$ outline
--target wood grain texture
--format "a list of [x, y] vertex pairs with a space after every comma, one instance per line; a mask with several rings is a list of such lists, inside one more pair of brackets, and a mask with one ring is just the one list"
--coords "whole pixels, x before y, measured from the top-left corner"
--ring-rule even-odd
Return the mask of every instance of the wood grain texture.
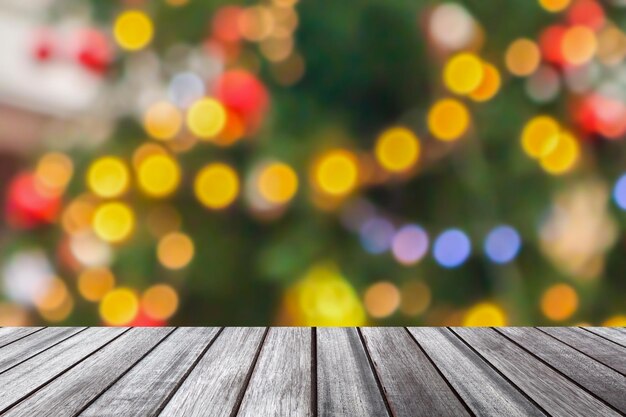
[[577, 328], [549, 327], [540, 327], [539, 330], [549, 334], [559, 340], [617, 371], [623, 375], [626, 375], [626, 349], [593, 333]]
[[578, 416], [582, 417], [595, 416], [619, 416], [620, 414], [616, 412], [584, 390], [575, 385], [560, 374], [538, 360], [528, 353], [512, 343], [492, 329], [486, 328], [454, 328], [453, 331], [466, 341], [470, 345], [482, 356], [492, 364], [514, 384], [522, 390], [552, 416]]
[[270, 328], [253, 374], [244, 396], [238, 416], [255, 417], [261, 416], [306, 417], [313, 415], [311, 400], [311, 330], [307, 328]]
[[601, 336], [618, 344], [622, 346], [622, 347], [626, 347], [626, 331], [621, 328], [611, 328], [591, 327], [587, 327], [583, 329]]
[[80, 416], [103, 417], [131, 416], [138, 417], [155, 415], [175, 387], [207, 348], [220, 330], [216, 328], [178, 328], [150, 353], [86, 409], [82, 412]]
[[[425, 355], [404, 328], [362, 328], [364, 340], [380, 379], [394, 416], [398, 417], [437, 416], [469, 416], [468, 412]], [[411, 397], [411, 401], [406, 400]]]
[[69, 417], [75, 415], [106, 389], [173, 330], [172, 328], [134, 328], [118, 338], [36, 392], [31, 397], [8, 410], [4, 415], [8, 417], [30, 416], [47, 417]]
[[189, 417], [212, 416], [230, 416], [237, 405], [241, 393], [266, 330], [262, 328], [226, 328], [218, 337], [207, 352], [188, 376], [161, 412], [160, 416], [180, 416]]
[[363, 345], [355, 328], [318, 328], [317, 333], [317, 382], [318, 416], [371, 416], [380, 417], [388, 414], [383, 398], [371, 368]]
[[534, 328], [511, 328], [497, 329], [502, 333], [531, 353], [576, 382], [587, 390], [619, 410], [626, 411], [626, 377], [585, 355], [565, 344]]
[[18, 401], [69, 369], [128, 330], [124, 328], [90, 328], [60, 343], [36, 356], [5, 372], [0, 375], [0, 387], [4, 387], [0, 391], [0, 414]]
[[79, 332], [84, 330], [84, 328], [58, 327], [50, 327], [29, 335], [29, 336], [18, 340], [6, 346], [0, 352], [0, 373], [1, 373], [20, 363], [33, 357], [45, 350]]
[[0, 329], [0, 348], [1, 348], [15, 341], [23, 338], [27, 336], [35, 333], [41, 330], [43, 327], [22, 327], [18, 328], [12, 327], [4, 327]]
[[524, 396], [516, 387], [512, 385], [479, 356], [447, 329], [443, 328], [421, 328], [409, 328], [409, 330], [470, 409], [475, 414], [481, 416], [544, 416], [543, 412]]

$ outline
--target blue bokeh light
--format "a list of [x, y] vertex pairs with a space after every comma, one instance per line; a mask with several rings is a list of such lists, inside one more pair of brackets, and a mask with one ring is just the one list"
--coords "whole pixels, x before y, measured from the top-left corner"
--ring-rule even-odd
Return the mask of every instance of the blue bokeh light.
[[446, 268], [454, 268], [463, 264], [467, 259], [471, 252], [471, 243], [467, 235], [462, 231], [458, 229], [448, 229], [440, 234], [435, 241], [433, 249], [433, 254], [436, 261], [442, 266]]
[[383, 218], [372, 218], [363, 224], [360, 231], [361, 244], [366, 251], [373, 254], [379, 254], [385, 252], [390, 248], [393, 237], [395, 233], [395, 229], [391, 222]]
[[521, 239], [519, 234], [513, 227], [505, 225], [494, 227], [488, 234], [484, 243], [484, 250], [488, 258], [495, 263], [504, 264], [513, 260], [517, 255], [521, 247]]
[[614, 187], [613, 193], [613, 197], [615, 202], [622, 210], [626, 210], [626, 172], [618, 179]]

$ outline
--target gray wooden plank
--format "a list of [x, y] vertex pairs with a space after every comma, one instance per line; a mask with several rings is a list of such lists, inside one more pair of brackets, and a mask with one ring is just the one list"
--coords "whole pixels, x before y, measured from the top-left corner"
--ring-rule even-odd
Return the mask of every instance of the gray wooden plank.
[[587, 330], [598, 335], [614, 342], [622, 346], [622, 347], [626, 347], [626, 333], [620, 328], [598, 327], [586, 327], [582, 330]]
[[24, 397], [64, 372], [126, 331], [126, 328], [90, 328], [66, 340], [30, 359], [0, 374], [0, 395], [0, 413]]
[[0, 373], [20, 363], [33, 357], [60, 342], [85, 329], [78, 327], [50, 327], [42, 330], [27, 337], [18, 340], [5, 347], [0, 353]]
[[509, 328], [496, 329], [533, 354], [595, 395], [619, 410], [626, 411], [626, 377], [620, 374], [565, 344], [534, 328]]
[[411, 333], [427, 353], [459, 395], [465, 402], [475, 415], [486, 416], [544, 416], [545, 414], [479, 356], [447, 329], [443, 328], [408, 328]]
[[373, 416], [378, 417], [388, 415], [385, 403], [368, 360], [364, 347], [355, 328], [318, 328], [317, 333], [317, 382], [318, 416]]
[[199, 358], [206, 350], [219, 332], [219, 328], [178, 328], [149, 354], [80, 414], [81, 416], [102, 417], [132, 416], [137, 417], [155, 415], [183, 377], [187, 374]]
[[379, 376], [393, 415], [397, 417], [426, 416], [470, 416], [466, 409], [432, 364], [429, 359], [410, 336], [404, 328], [380, 328], [363, 328], [361, 331], [375, 368]]
[[623, 375], [626, 375], [626, 349], [593, 333], [577, 328], [553, 327], [540, 327], [539, 330], [547, 333], [588, 356], [610, 367]]
[[174, 328], [134, 328], [95, 353], [18, 404], [7, 411], [4, 416], [70, 417], [75, 415], [114, 382], [165, 337], [171, 333]]
[[280, 416], [307, 417], [313, 415], [311, 400], [311, 367], [312, 355], [311, 328], [271, 328], [263, 345], [258, 361], [243, 399], [238, 416], [254, 417], [263, 416]]
[[4, 327], [0, 329], [0, 348], [1, 348], [27, 336], [40, 331], [43, 327]]
[[229, 416], [240, 400], [240, 395], [248, 377], [266, 331], [264, 328], [226, 328], [215, 341], [211, 347], [188, 376], [164, 408], [159, 416], [180, 416], [189, 417], [212, 416]]
[[546, 365], [542, 363], [525, 351], [490, 328], [454, 328], [453, 331], [461, 337], [513, 383], [522, 390], [548, 413], [554, 416], [617, 416], [621, 415]]

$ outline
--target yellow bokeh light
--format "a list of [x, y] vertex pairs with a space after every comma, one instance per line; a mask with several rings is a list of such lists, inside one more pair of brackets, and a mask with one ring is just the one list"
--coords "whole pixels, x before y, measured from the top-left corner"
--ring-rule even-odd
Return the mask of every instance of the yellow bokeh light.
[[115, 39], [119, 46], [124, 49], [133, 51], [145, 48], [152, 39], [154, 30], [152, 21], [145, 13], [134, 10], [123, 12], [117, 17], [115, 21], [113, 30]]
[[564, 284], [556, 284], [547, 289], [544, 293], [541, 299], [541, 309], [544, 315], [549, 319], [555, 321], [561, 321], [570, 318], [574, 313], [578, 306], [578, 296], [575, 290], [570, 285]]
[[187, 113], [187, 125], [192, 133], [202, 139], [211, 139], [220, 133], [223, 129], [227, 120], [227, 114], [222, 104], [217, 100], [210, 98], [205, 98], [196, 101], [189, 109]]
[[171, 157], [164, 155], [153, 155], [146, 158], [139, 166], [137, 179], [139, 188], [148, 195], [154, 197], [166, 197], [173, 193], [179, 185], [181, 176], [180, 169], [177, 162]]
[[42, 156], [38, 162], [35, 173], [38, 183], [43, 185], [48, 190], [55, 192], [59, 192], [65, 189], [65, 188], [71, 179], [73, 172], [73, 162], [68, 156], [62, 153], [52, 152]]
[[120, 242], [126, 239], [130, 235], [134, 228], [135, 220], [134, 214], [128, 205], [118, 202], [104, 203], [96, 209], [93, 220], [93, 228], [96, 235], [106, 242]]
[[547, 155], [543, 156], [540, 160], [541, 167], [547, 172], [554, 175], [562, 174], [568, 172], [575, 165], [579, 158], [580, 152], [580, 147], [577, 140], [570, 134], [566, 132], [562, 132], [558, 137], [556, 145]]
[[402, 286], [401, 293], [401, 300], [400, 309], [405, 315], [412, 316], [416, 316], [425, 312], [428, 308], [430, 304], [432, 296], [430, 288], [424, 282], [418, 281], [408, 281]]
[[626, 327], [626, 315], [617, 315], [607, 318], [602, 324], [602, 326], [609, 327]]
[[313, 179], [315, 186], [324, 193], [334, 196], [344, 196], [350, 193], [356, 187], [358, 178], [358, 167], [356, 158], [351, 152], [344, 150], [333, 150], [322, 157], [314, 166]]
[[43, 293], [33, 300], [38, 310], [43, 311], [50, 311], [58, 309], [69, 295], [65, 282], [56, 277], [52, 279]]
[[137, 170], [143, 161], [149, 157], [156, 155], [168, 155], [167, 151], [161, 146], [157, 144], [153, 143], [145, 143], [140, 146], [133, 152], [132, 161], [133, 167]]
[[420, 150], [420, 144], [419, 140], [413, 132], [405, 128], [397, 127], [384, 131], [377, 141], [375, 148], [375, 154], [378, 161], [382, 167], [391, 172], [400, 172], [405, 171], [413, 167], [419, 158]]
[[179, 301], [176, 291], [168, 285], [163, 284], [159, 284], [151, 287], [144, 292], [141, 298], [141, 305], [146, 315], [155, 320], [168, 320], [177, 310]]
[[364, 295], [364, 305], [368, 313], [375, 318], [384, 318], [393, 314], [398, 308], [400, 304], [400, 293], [397, 287], [393, 284], [389, 282], [379, 282], [369, 286]]
[[547, 11], [554, 13], [559, 12], [567, 8], [570, 4], [572, 0], [539, 0], [540, 6]]
[[78, 290], [82, 297], [89, 301], [94, 302], [100, 301], [106, 294], [114, 288], [115, 284], [115, 278], [111, 271], [107, 268], [101, 267], [96, 267], [83, 270], [78, 277]]
[[484, 76], [484, 69], [481, 60], [474, 54], [465, 52], [453, 56], [446, 64], [443, 73], [443, 77], [444, 83], [449, 90], [457, 94], [467, 94], [475, 90], [481, 83]]
[[561, 51], [565, 60], [572, 65], [581, 65], [591, 60], [597, 50], [598, 42], [595, 33], [589, 27], [582, 25], [576, 25], [578, 26], [573, 26], [566, 31], [561, 42]]
[[178, 232], [173, 232], [162, 237], [158, 243], [157, 252], [157, 257], [160, 263], [166, 268], [175, 270], [183, 268], [187, 266], [193, 258], [195, 250], [193, 241], [188, 235]]
[[221, 163], [214, 163], [206, 166], [197, 174], [194, 185], [195, 194], [199, 201], [205, 206], [211, 209], [221, 209], [230, 205], [238, 195], [240, 187], [239, 179], [235, 171], [228, 165]]
[[128, 325], [136, 316], [139, 310], [139, 301], [135, 292], [128, 288], [121, 287], [112, 290], [107, 293], [101, 301], [99, 307], [99, 312], [102, 319], [107, 325], [118, 326]]
[[160, 101], [151, 105], [144, 114], [143, 122], [145, 131], [153, 138], [161, 140], [168, 140], [173, 138], [180, 130], [183, 121], [181, 113], [177, 107], [166, 101]]
[[459, 101], [452, 99], [442, 99], [435, 103], [430, 109], [427, 117], [427, 121], [430, 132], [438, 139], [444, 141], [453, 141], [459, 139], [466, 131], [470, 122], [470, 117], [467, 108]]
[[72, 235], [78, 233], [91, 227], [95, 211], [97, 206], [96, 202], [89, 198], [84, 196], [75, 199], [66, 207], [62, 215], [62, 225], [63, 229], [67, 234]]
[[129, 183], [129, 172], [127, 166], [121, 159], [113, 157], [102, 157], [92, 163], [87, 173], [87, 183], [92, 192], [100, 197], [107, 198], [117, 197], [122, 194], [127, 190]]
[[291, 200], [295, 194], [298, 188], [298, 178], [295, 172], [289, 165], [282, 163], [272, 163], [262, 169], [258, 179], [258, 189], [261, 196], [267, 201], [274, 204], [284, 204]]
[[522, 147], [526, 154], [533, 158], [540, 158], [548, 154], [554, 150], [557, 144], [561, 130], [559, 125], [556, 120], [548, 116], [537, 116], [526, 123], [522, 132], [521, 139]]
[[500, 306], [491, 302], [481, 302], [471, 307], [465, 314], [463, 318], [463, 326], [475, 327], [496, 326], [507, 326], [507, 319], [506, 314]]
[[500, 74], [496, 67], [488, 63], [483, 63], [484, 72], [484, 76], [480, 85], [468, 95], [477, 102], [484, 102], [494, 97], [500, 88], [501, 84], [501, 79]]
[[536, 70], [540, 63], [541, 55], [539, 48], [535, 42], [529, 39], [521, 38], [511, 43], [507, 49], [505, 56], [505, 62], [508, 69], [512, 74], [520, 77], [530, 75]]

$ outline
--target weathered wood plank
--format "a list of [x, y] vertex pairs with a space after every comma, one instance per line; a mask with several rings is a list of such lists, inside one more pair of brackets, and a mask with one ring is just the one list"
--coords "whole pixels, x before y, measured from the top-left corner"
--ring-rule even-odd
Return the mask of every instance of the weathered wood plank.
[[226, 328], [219, 336], [163, 409], [160, 416], [180, 416], [189, 417], [212, 416], [229, 416], [240, 400], [240, 396], [250, 372], [255, 358], [260, 348], [266, 329], [262, 328]]
[[57, 327], [52, 328], [46, 328], [36, 333], [31, 334], [27, 337], [18, 340], [5, 347], [0, 353], [0, 373], [4, 372], [20, 363], [29, 359], [58, 343], [85, 329], [86, 328]]
[[4, 416], [70, 417], [75, 415], [106, 389], [165, 337], [172, 332], [173, 328], [134, 328], [95, 353], [18, 404], [7, 411]]
[[626, 348], [623, 348], [597, 335], [578, 328], [552, 327], [540, 327], [539, 330], [549, 334], [559, 340], [617, 371], [623, 375], [626, 375]]
[[214, 339], [219, 332], [219, 328], [178, 328], [149, 354], [80, 414], [81, 416], [102, 417], [132, 416], [137, 417], [155, 415], [164, 402], [184, 376], [192, 367]]
[[64, 341], [34, 357], [5, 372], [0, 375], [0, 387], [4, 387], [0, 391], [0, 414], [21, 399], [78, 363], [129, 329], [123, 328], [90, 328]]
[[618, 344], [622, 346], [622, 347], [626, 347], [626, 333], [623, 329], [619, 328], [597, 327], [585, 327], [584, 329], [601, 336]]
[[361, 331], [375, 368], [379, 376], [385, 393], [394, 416], [399, 417], [436, 416], [469, 416], [468, 412], [426, 356], [404, 328], [363, 328]]
[[409, 330], [475, 415], [484, 416], [544, 416], [543, 412], [524, 396], [516, 387], [512, 385], [479, 356], [447, 329], [443, 328], [410, 328]]
[[311, 400], [311, 356], [312, 352], [311, 329], [307, 328], [271, 328], [263, 345], [258, 361], [241, 405], [238, 416], [254, 417], [263, 416], [280, 416], [307, 417], [313, 415]]
[[626, 411], [626, 377], [618, 373], [602, 364], [579, 352], [567, 345], [534, 328], [509, 328], [496, 329], [542, 360], [586, 389], [613, 406], [617, 409]]
[[317, 333], [317, 382], [318, 416], [372, 416], [379, 417], [388, 415], [388, 411], [365, 352], [364, 347], [355, 328], [318, 328]]
[[499, 334], [495, 330], [487, 328], [454, 328], [453, 331], [461, 337], [481, 355], [493, 365], [513, 383], [522, 390], [548, 413], [554, 416], [619, 416], [619, 414], [584, 390], [580, 388], [552, 369], [539, 361], [531, 355]]
[[20, 328], [12, 327], [4, 327], [0, 329], [0, 348], [1, 348], [15, 341], [37, 332], [43, 328], [41, 327], [18, 327]]

